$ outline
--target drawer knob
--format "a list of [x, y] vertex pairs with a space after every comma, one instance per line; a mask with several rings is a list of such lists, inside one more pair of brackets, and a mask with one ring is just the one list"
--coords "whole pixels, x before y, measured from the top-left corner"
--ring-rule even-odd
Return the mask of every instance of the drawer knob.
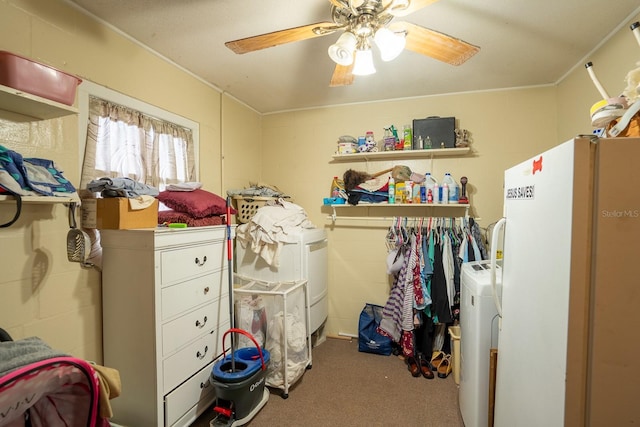
[[196, 358], [202, 359], [204, 358], [208, 350], [208, 346], [205, 346], [204, 351], [202, 354], [199, 350], [196, 355], [198, 357]]
[[196, 265], [201, 266], [203, 266], [206, 262], [208, 257], [204, 256], [201, 262], [197, 256], [195, 259], [195, 261]]
[[200, 322], [200, 320], [198, 320], [195, 322], [195, 326], [199, 328], [203, 328], [207, 322], [207, 316], [204, 316], [203, 321], [204, 322]]
[[210, 289], [209, 287], [205, 287], [204, 289], [204, 293], [205, 295], [208, 294], [208, 293]]

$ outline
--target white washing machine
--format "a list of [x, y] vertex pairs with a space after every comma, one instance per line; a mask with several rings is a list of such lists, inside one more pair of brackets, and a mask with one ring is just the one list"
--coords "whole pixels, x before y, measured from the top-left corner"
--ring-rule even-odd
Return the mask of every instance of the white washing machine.
[[[497, 348], [498, 341], [498, 316], [492, 291], [491, 280], [490, 261], [476, 261], [462, 264], [461, 277], [460, 326], [461, 333], [460, 350], [461, 355], [459, 397], [459, 405], [465, 427], [486, 427], [488, 423], [490, 360], [490, 348]], [[496, 281], [498, 294], [500, 297], [502, 271], [498, 264], [496, 274]]]
[[328, 271], [327, 234], [325, 229], [302, 229], [298, 235], [295, 243], [285, 243], [281, 250], [279, 260], [279, 267], [270, 266], [267, 262], [249, 248], [243, 248], [240, 243], [236, 243], [236, 272], [245, 277], [268, 282], [306, 280], [310, 303], [310, 313], [311, 333], [315, 332], [326, 320], [328, 313]]

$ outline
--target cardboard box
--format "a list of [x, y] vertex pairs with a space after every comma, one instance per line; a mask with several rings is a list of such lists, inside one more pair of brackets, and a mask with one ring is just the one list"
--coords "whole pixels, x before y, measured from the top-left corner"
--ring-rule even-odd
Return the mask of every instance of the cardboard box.
[[455, 132], [455, 117], [428, 117], [424, 119], [413, 119], [413, 134], [414, 138], [413, 145], [413, 149], [418, 149], [417, 144], [421, 136], [424, 143], [429, 136], [432, 149], [447, 148], [455, 148], [455, 143], [456, 139]]
[[156, 199], [149, 207], [139, 210], [133, 210], [130, 206], [128, 198], [101, 198], [97, 199], [82, 199], [82, 227], [87, 228], [110, 229], [125, 229], [148, 228], [155, 228], [158, 224], [158, 200]]

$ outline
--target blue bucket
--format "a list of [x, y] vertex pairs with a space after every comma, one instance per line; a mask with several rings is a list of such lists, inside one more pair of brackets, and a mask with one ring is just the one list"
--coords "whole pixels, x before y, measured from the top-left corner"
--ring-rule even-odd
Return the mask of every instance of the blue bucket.
[[256, 347], [238, 349], [233, 352], [233, 364], [232, 360], [232, 354], [224, 354], [222, 358], [214, 364], [210, 377], [216, 391], [216, 407], [229, 408], [233, 413], [232, 417], [236, 420], [245, 419], [260, 403], [264, 397], [265, 379], [267, 366], [270, 360], [270, 355], [268, 351], [261, 348], [255, 339], [247, 331], [233, 328], [224, 333], [223, 340], [223, 349], [227, 333], [233, 332], [244, 334], [252, 340]]
[[232, 328], [224, 333], [222, 343], [224, 348], [227, 335], [232, 332], [243, 334], [253, 341], [255, 347], [241, 348], [229, 354], [224, 353], [222, 359], [215, 363], [211, 373], [212, 379], [223, 382], [240, 382], [256, 373], [259, 369], [265, 371], [270, 359], [270, 354], [266, 349], [262, 349], [253, 336], [244, 330], [236, 328]]

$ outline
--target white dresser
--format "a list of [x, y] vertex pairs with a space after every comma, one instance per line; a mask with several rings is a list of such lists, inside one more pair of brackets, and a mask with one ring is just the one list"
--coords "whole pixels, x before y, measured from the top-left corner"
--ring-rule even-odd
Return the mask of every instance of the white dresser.
[[226, 226], [180, 229], [101, 230], [103, 252], [102, 294], [103, 298], [103, 346], [104, 364], [119, 370], [122, 382], [122, 395], [111, 401], [114, 413], [113, 422], [127, 426], [149, 427], [187, 426], [215, 400], [214, 388], [209, 379], [213, 362], [222, 352], [222, 335], [229, 327], [228, 266], [226, 250]]

